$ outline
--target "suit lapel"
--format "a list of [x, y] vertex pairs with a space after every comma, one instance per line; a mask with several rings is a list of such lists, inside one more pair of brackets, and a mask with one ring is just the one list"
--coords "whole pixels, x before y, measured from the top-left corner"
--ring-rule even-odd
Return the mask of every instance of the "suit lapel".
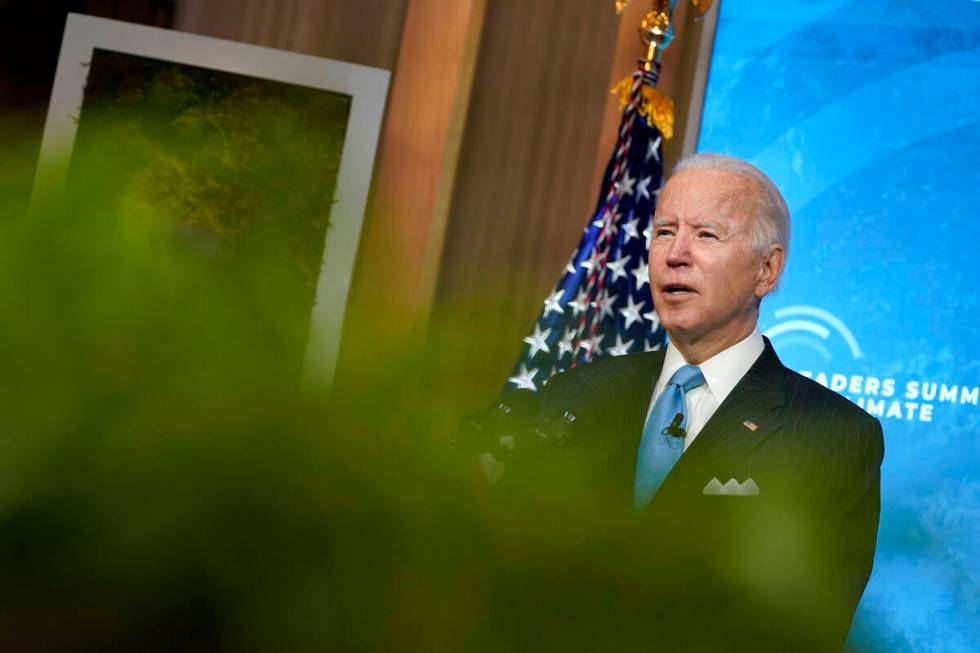
[[638, 449], [651, 398], [662, 369], [665, 356], [665, 350], [660, 350], [649, 354], [635, 369], [635, 376], [626, 386], [625, 402], [622, 411], [625, 421], [620, 432], [628, 435], [626, 444], [634, 454], [635, 465], [635, 453]]
[[[687, 485], [682, 481], [701, 470], [714, 468], [716, 462], [723, 460], [727, 466], [735, 463], [777, 431], [782, 425], [782, 412], [775, 409], [786, 404], [786, 369], [779, 360], [770, 342], [766, 338], [764, 351], [708, 421], [693, 442], [684, 453], [666, 480], [662, 491], [674, 486]], [[754, 430], [744, 423], [755, 425]]]
[[616, 378], [614, 383], [605, 389], [611, 393], [607, 402], [603, 402], [603, 411], [597, 416], [602, 427], [602, 434], [599, 439], [608, 450], [611, 466], [608, 477], [615, 489], [615, 493], [622, 497], [623, 505], [630, 505], [632, 501], [637, 453], [650, 400], [663, 366], [664, 350], [618, 359], [630, 366], [625, 369], [625, 374]]

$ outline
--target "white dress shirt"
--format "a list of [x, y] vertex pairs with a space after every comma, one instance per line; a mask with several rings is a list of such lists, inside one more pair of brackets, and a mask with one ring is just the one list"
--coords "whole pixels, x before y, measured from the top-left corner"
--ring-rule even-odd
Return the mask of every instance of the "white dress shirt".
[[[705, 379], [705, 384], [687, 392], [685, 397], [688, 416], [684, 448], [686, 450], [723, 401], [763, 352], [765, 345], [757, 326], [751, 335], [698, 365]], [[672, 376], [681, 367], [688, 363], [673, 343], [668, 343], [662, 370], [650, 401], [647, 417]]]

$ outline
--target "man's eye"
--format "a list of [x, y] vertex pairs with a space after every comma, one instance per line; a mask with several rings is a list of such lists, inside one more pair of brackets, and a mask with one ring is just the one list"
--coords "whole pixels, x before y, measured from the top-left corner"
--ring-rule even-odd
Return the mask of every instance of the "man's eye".
[[717, 239], [717, 235], [712, 232], [704, 231], [701, 232], [697, 235], [701, 238], [710, 239]]
[[655, 235], [658, 237], [664, 237], [672, 235], [673, 232], [669, 229], [665, 228], [660, 228], [655, 231]]

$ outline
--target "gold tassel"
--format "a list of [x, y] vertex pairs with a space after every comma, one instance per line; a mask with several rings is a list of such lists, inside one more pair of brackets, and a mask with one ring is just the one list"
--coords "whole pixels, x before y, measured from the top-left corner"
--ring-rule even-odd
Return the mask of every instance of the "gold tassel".
[[[644, 84], [641, 89], [642, 98], [638, 110], [639, 114], [656, 127], [665, 138], [669, 140], [673, 137], [675, 119], [674, 102], [657, 88]], [[618, 96], [621, 109], [627, 106], [630, 101], [630, 93], [633, 82], [633, 77], [626, 77], [617, 84], [610, 92]]]
[[614, 86], [611, 90], [611, 94], [618, 96], [621, 110], [627, 105], [630, 99], [630, 92], [633, 82], [632, 77], [625, 77]]

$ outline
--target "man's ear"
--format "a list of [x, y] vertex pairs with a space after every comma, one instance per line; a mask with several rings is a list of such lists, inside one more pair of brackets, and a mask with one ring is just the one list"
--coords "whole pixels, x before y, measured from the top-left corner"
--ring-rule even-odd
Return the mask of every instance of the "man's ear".
[[778, 243], [770, 245], [766, 254], [761, 257], [759, 272], [755, 293], [756, 297], [760, 299], [766, 295], [774, 289], [783, 270], [785, 262], [785, 250], [784, 246]]

